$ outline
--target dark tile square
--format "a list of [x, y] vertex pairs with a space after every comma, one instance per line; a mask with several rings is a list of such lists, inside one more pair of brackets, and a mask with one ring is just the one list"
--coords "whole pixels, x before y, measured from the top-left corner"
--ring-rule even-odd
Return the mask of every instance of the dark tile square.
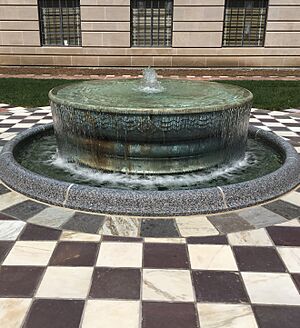
[[179, 234], [176, 228], [175, 223], [173, 219], [143, 219], [141, 225], [141, 236], [144, 237], [179, 237]]
[[245, 230], [249, 230], [253, 228], [254, 227], [245, 220], [238, 215], [234, 213], [229, 213], [231, 214], [227, 214], [213, 215], [208, 217], [208, 220], [222, 233], [227, 233], [240, 231]]
[[286, 218], [287, 219], [292, 219], [296, 218], [300, 216], [300, 207], [297, 207], [297, 206], [281, 200], [278, 200], [262, 206], [270, 210], [275, 213], [280, 215]]
[[28, 314], [24, 324], [23, 328], [75, 328], [79, 327], [84, 306], [84, 300], [70, 300], [40, 299], [36, 299], [33, 303]]
[[59, 242], [56, 247], [50, 260], [49, 265], [56, 266], [93, 266], [95, 263], [96, 257], [98, 250], [98, 244], [91, 242], [77, 242]]
[[196, 328], [198, 327], [196, 311], [194, 303], [175, 303], [153, 302], [142, 302], [142, 328]]
[[150, 243], [144, 243], [143, 255], [144, 257], [144, 267], [147, 268], [189, 268], [189, 263], [186, 245], [182, 244]]
[[15, 217], [22, 220], [27, 220], [33, 216], [40, 212], [44, 209], [48, 207], [49, 206], [40, 203], [29, 200], [26, 200], [26, 201], [19, 203], [8, 208], [3, 211], [4, 213]]
[[236, 260], [238, 266], [240, 271], [266, 272], [286, 272], [286, 269], [283, 263], [275, 249], [271, 247], [260, 247], [238, 246], [231, 247], [234, 252]]
[[275, 245], [284, 246], [300, 246], [300, 227], [289, 227], [277, 226], [274, 226], [266, 228]]
[[11, 191], [2, 184], [0, 184], [0, 195], [10, 192]]
[[106, 241], [121, 242], [142, 242], [143, 240], [142, 238], [130, 237], [115, 236], [109, 235], [103, 235], [102, 237], [102, 241]]
[[10, 241], [0, 241], [0, 265], [6, 257], [6, 256], [14, 244], [14, 242]]
[[140, 299], [140, 294], [141, 274], [139, 269], [119, 268], [111, 268], [97, 267], [94, 271], [92, 280], [92, 284], [89, 296], [92, 298], [100, 298], [129, 299], [136, 300]]
[[61, 230], [40, 226], [32, 224], [27, 224], [25, 228], [19, 237], [19, 240], [58, 240], [61, 234]]
[[90, 214], [80, 212], [76, 212], [71, 219], [66, 222], [62, 227], [64, 229], [72, 230], [89, 233], [97, 233], [104, 223], [105, 219], [105, 216]]
[[196, 298], [198, 302], [229, 302], [234, 303], [249, 302], [248, 297], [244, 288], [239, 274], [234, 272], [218, 271], [193, 271], [192, 274], [193, 281], [196, 294]]
[[292, 276], [292, 280], [293, 279], [296, 286], [300, 294], [300, 272], [299, 274], [295, 273], [290, 275]]
[[216, 236], [195, 237], [188, 237], [187, 239], [187, 243], [190, 244], [228, 244], [228, 241], [226, 235], [218, 235]]
[[45, 268], [37, 267], [13, 266], [2, 266], [0, 269], [0, 297], [32, 297], [36, 289], [42, 274]]
[[259, 328], [299, 328], [300, 324], [300, 308], [296, 306], [282, 306], [260, 305], [253, 305], [253, 309]]

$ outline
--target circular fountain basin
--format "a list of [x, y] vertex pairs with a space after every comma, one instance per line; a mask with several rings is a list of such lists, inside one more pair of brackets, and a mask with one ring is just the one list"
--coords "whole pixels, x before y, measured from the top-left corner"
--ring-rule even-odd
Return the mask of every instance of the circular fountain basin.
[[54, 126], [60, 156], [70, 161], [106, 171], [149, 174], [164, 174], [195, 171], [238, 160], [244, 156], [246, 144], [249, 118], [253, 96], [250, 91], [237, 86], [212, 82], [165, 80], [160, 81], [163, 92], [147, 93], [140, 90], [140, 80], [112, 80], [80, 82], [52, 89], [49, 94], [51, 104]]
[[[166, 216], [204, 214], [221, 212], [243, 208], [269, 201], [289, 191], [297, 186], [300, 180], [300, 159], [296, 151], [288, 142], [272, 133], [250, 126], [248, 132], [248, 137], [254, 142], [258, 142], [272, 149], [275, 154], [281, 158], [279, 168], [270, 171], [264, 175], [242, 182], [227, 184], [215, 184], [211, 187], [166, 190], [127, 190], [114, 188], [98, 187], [50, 178], [47, 172], [36, 173], [25, 168], [17, 161], [20, 153], [25, 151], [33, 142], [41, 140], [46, 136], [50, 136], [54, 134], [53, 125], [49, 125], [36, 127], [21, 133], [5, 145], [0, 156], [0, 177], [5, 184], [11, 188], [34, 199], [55, 205], [92, 212], [126, 215], [143, 216]], [[260, 165], [268, 164], [264, 162]]]

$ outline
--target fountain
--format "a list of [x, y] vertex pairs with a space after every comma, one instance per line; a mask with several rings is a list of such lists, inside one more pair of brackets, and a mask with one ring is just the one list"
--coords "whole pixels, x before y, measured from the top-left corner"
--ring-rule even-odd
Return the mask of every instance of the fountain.
[[248, 125], [252, 101], [251, 91], [225, 83], [164, 79], [158, 80], [153, 68], [145, 68], [143, 79], [118, 79], [80, 82], [54, 88], [49, 93], [54, 124], [36, 127], [22, 133], [6, 144], [1, 154], [0, 177], [10, 187], [33, 198], [53, 204], [76, 209], [105, 213], [156, 216], [203, 214], [232, 210], [265, 202], [285, 193], [298, 185], [300, 177], [300, 163], [298, 154], [290, 144], [274, 134]]
[[246, 144], [249, 118], [252, 100], [252, 94], [247, 90], [233, 85], [203, 82], [165, 80], [159, 82], [153, 69], [146, 68], [142, 81], [132, 80], [91, 81], [55, 88], [49, 93], [58, 148], [60, 156], [71, 162], [75, 162], [106, 171], [145, 174], [165, 174], [195, 171], [213, 166], [238, 160], [244, 156]]

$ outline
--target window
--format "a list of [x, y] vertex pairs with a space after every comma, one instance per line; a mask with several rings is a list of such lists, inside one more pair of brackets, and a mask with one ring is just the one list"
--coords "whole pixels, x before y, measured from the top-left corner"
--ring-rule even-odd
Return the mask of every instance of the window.
[[223, 39], [223, 46], [232, 47], [256, 47], [263, 46], [264, 42], [266, 22], [268, 2], [267, 0], [226, 0]]
[[171, 47], [172, 43], [172, 34], [173, 12], [173, 0], [131, 0], [131, 45], [134, 47]]
[[80, 0], [39, 0], [39, 14], [40, 22], [41, 44], [47, 46], [81, 46], [80, 11]]

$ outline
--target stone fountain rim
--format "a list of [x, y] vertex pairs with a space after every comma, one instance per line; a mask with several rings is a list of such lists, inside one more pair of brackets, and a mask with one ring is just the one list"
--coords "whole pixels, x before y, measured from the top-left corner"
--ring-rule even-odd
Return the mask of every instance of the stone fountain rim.
[[[210, 106], [200, 107], [199, 106], [193, 107], [187, 107], [183, 108], [179, 107], [171, 107], [157, 108], [153, 107], [143, 108], [128, 108], [124, 107], [93, 105], [84, 104], [63, 99], [62, 99], [56, 95], [58, 91], [70, 85], [71, 84], [63, 84], [51, 89], [48, 94], [49, 99], [54, 103], [82, 110], [102, 112], [103, 113], [124, 114], [128, 115], [139, 114], [148, 115], [146, 114], [165, 115], [190, 114], [195, 114], [207, 112], [213, 112], [239, 108], [247, 103], [251, 103], [253, 99], [253, 94], [248, 89], [235, 85], [216, 82], [200, 81], [193, 81], [189, 80], [189, 82], [196, 83], [218, 84], [227, 89], [234, 89], [244, 91], [245, 97], [241, 100], [229, 105]], [[113, 79], [109, 80], [90, 80], [71, 83], [74, 85], [88, 83], [111, 83], [115, 81], [124, 81], [128, 82], [128, 79]], [[185, 82], [185, 80], [175, 80], [176, 81]], [[173, 81], [175, 79], [163, 79]]]
[[274, 134], [252, 126], [249, 127], [249, 136], [263, 141], [276, 148], [285, 158], [283, 165], [277, 170], [265, 176], [252, 180], [235, 184], [203, 189], [168, 191], [133, 191], [101, 188], [69, 183], [45, 177], [27, 170], [16, 162], [13, 153], [17, 146], [38, 134], [48, 133], [53, 127], [53, 123], [32, 128], [20, 133], [13, 139], [6, 143], [0, 155], [0, 178], [10, 188], [31, 198], [50, 204], [79, 210], [119, 215], [143, 216], [169, 216], [181, 216], [201, 214], [209, 214], [239, 209], [259, 204], [273, 199], [293, 189], [300, 183], [300, 157], [292, 146], [282, 138]]

